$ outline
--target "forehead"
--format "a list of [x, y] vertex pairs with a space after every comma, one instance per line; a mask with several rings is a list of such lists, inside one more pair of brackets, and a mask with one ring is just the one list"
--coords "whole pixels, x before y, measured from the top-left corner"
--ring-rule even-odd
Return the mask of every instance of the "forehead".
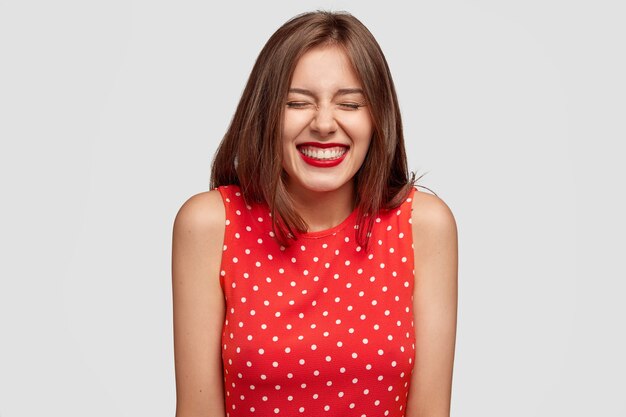
[[340, 46], [334, 45], [326, 45], [313, 48], [305, 53], [298, 61], [294, 70], [291, 83], [291, 87], [323, 90], [330, 90], [342, 88], [361, 88], [361, 84], [357, 75], [346, 53]]

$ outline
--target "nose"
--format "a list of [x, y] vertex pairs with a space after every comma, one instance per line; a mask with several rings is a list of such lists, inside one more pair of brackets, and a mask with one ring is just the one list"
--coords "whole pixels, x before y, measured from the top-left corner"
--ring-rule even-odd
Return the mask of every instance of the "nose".
[[310, 128], [321, 136], [324, 137], [329, 135], [333, 133], [337, 130], [337, 122], [333, 110], [330, 106], [319, 106], [316, 111], [314, 116], [310, 124]]

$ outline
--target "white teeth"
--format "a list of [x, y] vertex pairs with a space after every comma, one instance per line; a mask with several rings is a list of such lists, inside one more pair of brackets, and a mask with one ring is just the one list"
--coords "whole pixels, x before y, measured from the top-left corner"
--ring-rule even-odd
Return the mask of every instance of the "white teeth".
[[305, 155], [311, 158], [321, 160], [329, 160], [336, 159], [344, 155], [348, 148], [340, 147], [324, 148], [324, 149], [311, 146], [302, 146], [304, 147], [299, 147], [299, 151]]

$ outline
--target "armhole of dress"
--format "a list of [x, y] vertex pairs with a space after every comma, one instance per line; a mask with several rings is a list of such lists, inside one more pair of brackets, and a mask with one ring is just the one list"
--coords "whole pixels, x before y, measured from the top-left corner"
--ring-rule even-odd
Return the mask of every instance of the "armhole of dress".
[[230, 214], [231, 211], [229, 210], [231, 202], [231, 198], [230, 191], [227, 186], [221, 186], [216, 188], [219, 192], [221, 196], [222, 202], [224, 206], [225, 220], [225, 225], [224, 236], [222, 244], [222, 250], [220, 266], [219, 280], [222, 291], [224, 291], [225, 286], [224, 285], [225, 272], [224, 266], [225, 262], [224, 261], [226, 257], [225, 253], [229, 246], [232, 239], [232, 231], [233, 229], [231, 225]]
[[[404, 203], [407, 205], [408, 219], [407, 217], [408, 229], [407, 233], [410, 237], [410, 249], [409, 254], [411, 262], [410, 264], [414, 280], [415, 278], [415, 264], [416, 260], [415, 258], [414, 241], [412, 219], [413, 209], [413, 205], [416, 192], [417, 192], [417, 188], [414, 186], [409, 193]], [[414, 288], [414, 282], [412, 286]]]

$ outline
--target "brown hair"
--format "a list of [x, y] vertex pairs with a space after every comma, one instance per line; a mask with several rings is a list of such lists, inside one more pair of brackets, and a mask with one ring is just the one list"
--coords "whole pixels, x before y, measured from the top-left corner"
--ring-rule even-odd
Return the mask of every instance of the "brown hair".
[[360, 21], [346, 12], [315, 11], [301, 14], [289, 20], [270, 37], [257, 58], [230, 125], [214, 157], [211, 175], [211, 188], [223, 185], [235, 184], [240, 186], [245, 200], [266, 203], [270, 207], [275, 234], [281, 244], [288, 245], [290, 239], [296, 239], [294, 231], [305, 232], [308, 226], [295, 210], [283, 180], [281, 133], [285, 101], [296, 64], [304, 53], [317, 46], [335, 44], [344, 49], [361, 81], [373, 122], [374, 132], [364, 163], [354, 176], [356, 196], [355, 206], [358, 210], [356, 236], [357, 242], [365, 248], [376, 215], [380, 210], [398, 207], [406, 197], [415, 182], [415, 175], [408, 172], [400, 112], [394, 85], [385, 57], [374, 37]]

